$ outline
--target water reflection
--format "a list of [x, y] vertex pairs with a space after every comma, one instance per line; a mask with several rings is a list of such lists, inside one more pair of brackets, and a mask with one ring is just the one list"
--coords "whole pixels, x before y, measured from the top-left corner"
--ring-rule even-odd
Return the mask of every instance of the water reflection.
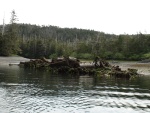
[[136, 113], [150, 113], [150, 85], [149, 80], [150, 82], [150, 76], [145, 76], [132, 80], [118, 79], [114, 79], [102, 77], [79, 76], [63, 75], [53, 75], [49, 73], [51, 72], [46, 71], [42, 71], [26, 69], [20, 68], [16, 66], [9, 67], [0, 67], [0, 112], [5, 113], [23, 113], [27, 112], [34, 113], [56, 113], [67, 112], [84, 113], [82, 112], [89, 113], [101, 113], [99, 112], [107, 113], [112, 112], [125, 113], [129, 112]]

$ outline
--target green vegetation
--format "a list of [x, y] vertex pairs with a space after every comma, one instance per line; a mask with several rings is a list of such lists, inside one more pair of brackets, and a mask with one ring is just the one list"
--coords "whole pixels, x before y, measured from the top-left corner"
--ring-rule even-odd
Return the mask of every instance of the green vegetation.
[[[122, 60], [134, 60], [149, 59], [150, 57], [150, 35], [146, 34], [141, 34], [141, 33], [133, 35], [124, 34], [124, 35], [105, 34], [104, 32], [100, 32], [91, 30], [78, 29], [74, 28], [71, 29], [67, 28], [61, 28], [54, 26], [41, 26], [26, 24], [16, 24], [16, 20], [17, 20], [15, 13], [15, 11], [12, 11], [12, 15], [10, 24], [5, 26], [5, 30], [4, 35], [0, 34], [0, 55], [3, 56], [9, 56], [13, 54], [22, 55], [20, 56], [31, 58], [39, 58], [43, 57], [48, 58], [53, 58], [61, 56], [69, 56], [76, 57], [82, 59], [92, 59], [96, 56], [100, 56], [100, 57], [105, 59]], [[0, 28], [1, 32], [3, 27], [1, 24]]]
[[18, 31], [16, 22], [17, 20], [16, 15], [14, 9], [11, 13], [11, 16], [10, 25], [8, 25], [8, 27], [4, 34], [2, 33], [0, 36], [0, 55], [3, 56], [9, 56], [13, 54], [18, 54], [19, 50], [20, 52], [19, 44]]

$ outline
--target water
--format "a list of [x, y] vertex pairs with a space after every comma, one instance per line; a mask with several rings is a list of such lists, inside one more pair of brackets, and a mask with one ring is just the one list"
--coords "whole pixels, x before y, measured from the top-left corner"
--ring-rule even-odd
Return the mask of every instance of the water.
[[69, 76], [59, 75], [53, 75], [46, 71], [39, 71], [20, 68], [17, 66], [1, 66], [0, 69], [0, 113], [111, 113], [150, 113], [150, 76], [147, 75], [136, 79], [131, 80], [119, 79], [112, 79], [104, 77], [96, 77], [82, 76], [80, 77], [67, 75]]

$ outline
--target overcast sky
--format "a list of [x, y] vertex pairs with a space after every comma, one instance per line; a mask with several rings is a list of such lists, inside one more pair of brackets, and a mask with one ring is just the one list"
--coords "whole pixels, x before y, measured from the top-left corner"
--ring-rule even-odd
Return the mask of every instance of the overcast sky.
[[122, 34], [126, 33], [127, 34], [135, 34], [139, 32], [150, 34], [150, 0], [0, 0], [0, 24], [2, 24], [4, 15], [5, 13], [5, 23], [8, 24], [10, 20], [10, 12], [14, 9], [16, 13], [19, 20], [18, 23], [27, 23], [39, 25], [53, 25], [61, 27], [78, 28], [95, 30], [100, 31], [107, 33]]

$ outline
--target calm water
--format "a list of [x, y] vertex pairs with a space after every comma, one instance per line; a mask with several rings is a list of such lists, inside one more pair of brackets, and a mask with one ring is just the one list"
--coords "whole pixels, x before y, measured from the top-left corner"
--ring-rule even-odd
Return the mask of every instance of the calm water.
[[134, 80], [126, 80], [118, 79], [118, 80], [107, 78], [95, 78], [87, 76], [78, 77], [78, 76], [74, 77], [70, 76], [52, 75], [48, 72], [42, 71], [29, 70], [21, 68], [17, 66], [7, 67], [9, 66], [1, 66], [0, 69], [0, 113], [69, 113], [67, 112], [74, 113], [132, 113], [150, 113], [150, 76], [145, 76], [138, 78]]

